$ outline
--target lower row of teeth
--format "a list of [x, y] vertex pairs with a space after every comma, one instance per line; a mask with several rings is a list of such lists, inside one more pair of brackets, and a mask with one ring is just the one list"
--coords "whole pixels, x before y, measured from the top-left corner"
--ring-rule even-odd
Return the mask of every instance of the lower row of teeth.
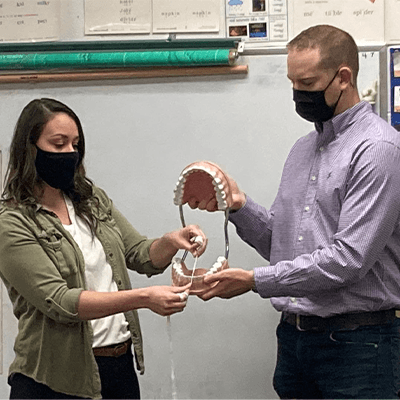
[[[226, 258], [222, 256], [220, 256], [210, 269], [204, 274], [206, 275], [210, 275], [217, 272], [221, 268], [223, 264], [226, 260]], [[180, 260], [175, 259], [172, 266], [175, 271], [178, 275], [183, 276], [189, 277], [192, 275], [185, 275], [182, 269], [182, 264], [181, 266]]]

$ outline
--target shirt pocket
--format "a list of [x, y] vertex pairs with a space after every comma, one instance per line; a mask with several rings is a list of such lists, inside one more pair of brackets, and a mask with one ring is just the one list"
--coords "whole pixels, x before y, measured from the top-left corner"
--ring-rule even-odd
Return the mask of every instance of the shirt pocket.
[[71, 277], [76, 275], [78, 271], [76, 256], [72, 246], [62, 234], [54, 228], [51, 228], [43, 231], [39, 235], [39, 241], [42, 247], [52, 261], [59, 272], [62, 278], [68, 281]]
[[117, 223], [113, 217], [112, 217], [110, 209], [108, 213], [104, 212], [100, 214], [99, 219], [99, 224], [98, 231], [100, 235], [106, 232], [107, 241], [112, 245], [117, 244], [123, 253], [125, 252], [125, 248], [123, 240], [123, 236], [121, 231]]

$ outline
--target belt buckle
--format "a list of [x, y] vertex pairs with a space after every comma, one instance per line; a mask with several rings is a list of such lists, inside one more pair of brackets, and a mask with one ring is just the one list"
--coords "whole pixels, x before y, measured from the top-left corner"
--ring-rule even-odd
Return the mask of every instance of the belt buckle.
[[303, 332], [307, 330], [301, 328], [301, 315], [297, 314], [296, 315], [296, 328], [298, 331], [302, 331]]

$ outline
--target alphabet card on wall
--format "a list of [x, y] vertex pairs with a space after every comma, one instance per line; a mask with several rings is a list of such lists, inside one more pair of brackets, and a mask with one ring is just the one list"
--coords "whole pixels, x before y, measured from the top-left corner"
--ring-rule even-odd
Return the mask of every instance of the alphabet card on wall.
[[153, 0], [153, 33], [190, 33], [213, 32], [218, 32], [220, 28], [219, 23], [220, 6], [218, 0]]
[[320, 24], [329, 24], [345, 30], [351, 34], [359, 45], [381, 45], [385, 43], [384, 0], [353, 0], [349, 1], [337, 0], [296, 0], [292, 2], [293, 6], [293, 35], [295, 36], [303, 30], [313, 25]]
[[385, 0], [385, 40], [387, 44], [395, 44], [400, 42], [399, 22], [400, 16], [400, 0]]
[[85, 35], [114, 34], [150, 33], [152, 16], [151, 11], [152, 4], [151, 0], [85, 0]]
[[2, 0], [0, 3], [0, 42], [25, 42], [48, 41], [54, 41], [59, 39], [59, 11], [60, 5], [59, 0], [38, 0], [34, 1], [30, 0]]

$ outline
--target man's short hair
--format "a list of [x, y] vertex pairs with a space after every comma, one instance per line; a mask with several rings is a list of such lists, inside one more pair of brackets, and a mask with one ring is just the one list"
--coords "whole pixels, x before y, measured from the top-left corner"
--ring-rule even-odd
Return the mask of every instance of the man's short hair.
[[359, 69], [358, 52], [357, 46], [352, 36], [346, 32], [336, 27], [328, 25], [316, 25], [303, 31], [290, 41], [287, 45], [288, 51], [295, 50], [299, 51], [316, 48], [320, 50], [321, 62], [321, 68], [328, 69], [338, 70], [341, 66], [346, 65], [352, 70], [354, 78], [354, 85], [356, 85], [357, 77]]

